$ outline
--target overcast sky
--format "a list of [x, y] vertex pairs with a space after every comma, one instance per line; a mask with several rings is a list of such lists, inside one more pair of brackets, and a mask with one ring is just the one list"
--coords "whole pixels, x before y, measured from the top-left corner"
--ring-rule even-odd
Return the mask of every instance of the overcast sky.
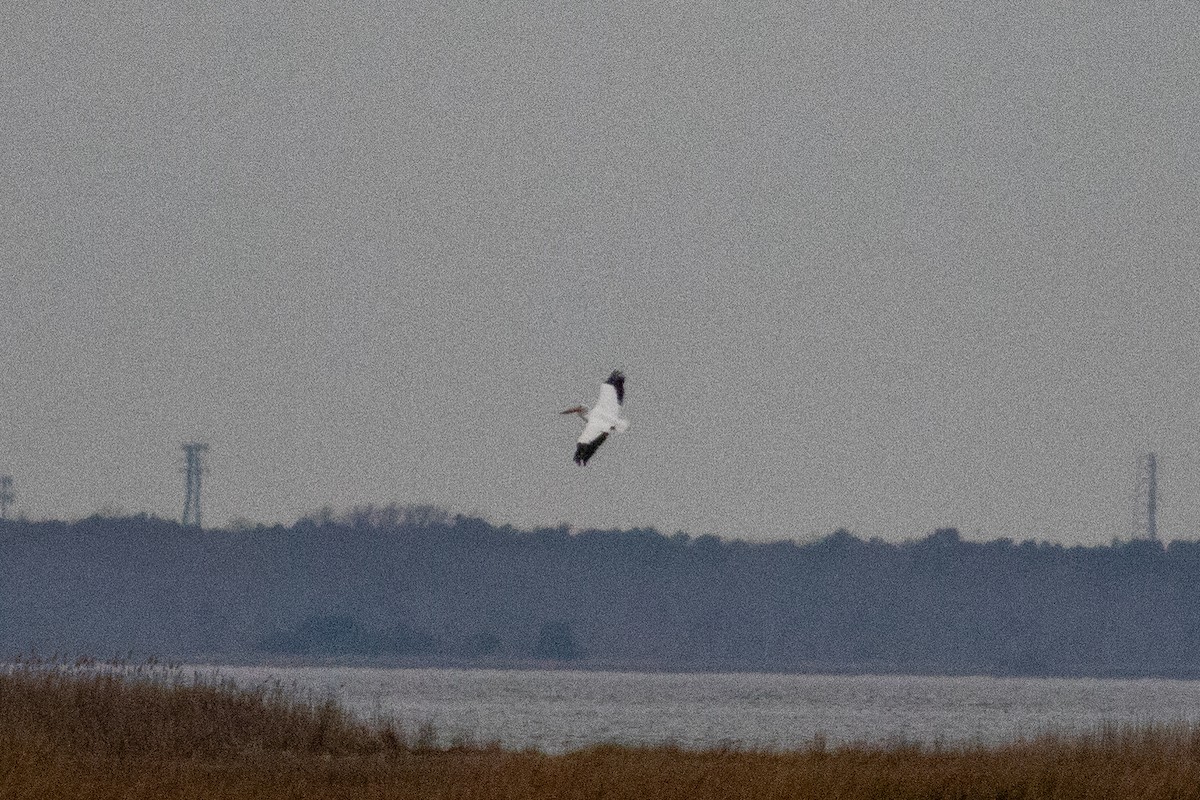
[[[1102, 544], [1131, 531], [1137, 454], [1160, 453], [1164, 538], [1200, 537], [1200, 6], [1194, 3], [989, 3], [601, 2], [581, 3], [234, 3], [16, 4], [0, 32], [0, 472], [14, 475], [19, 511], [32, 518], [84, 516], [100, 509], [179, 516], [183, 506], [182, 441], [210, 442], [204, 521], [288, 522], [325, 504], [428, 503], [518, 526], [647, 527], [752, 539], [813, 538], [845, 526], [862, 537], [913, 538], [952, 524], [969, 536]], [[581, 423], [556, 412], [592, 400], [612, 367], [625, 369], [630, 432], [611, 438], [584, 469], [570, 460]]]

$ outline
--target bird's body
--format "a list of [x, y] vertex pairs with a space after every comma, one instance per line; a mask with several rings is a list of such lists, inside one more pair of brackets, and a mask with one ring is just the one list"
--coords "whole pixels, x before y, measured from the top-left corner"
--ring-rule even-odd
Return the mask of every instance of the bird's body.
[[620, 414], [624, 396], [624, 374], [615, 369], [601, 387], [599, 398], [590, 410], [582, 405], [566, 410], [562, 414], [575, 414], [581, 417], [586, 423], [577, 443], [574, 460], [579, 465], [585, 465], [611, 432], [623, 432], [629, 429], [629, 421]]

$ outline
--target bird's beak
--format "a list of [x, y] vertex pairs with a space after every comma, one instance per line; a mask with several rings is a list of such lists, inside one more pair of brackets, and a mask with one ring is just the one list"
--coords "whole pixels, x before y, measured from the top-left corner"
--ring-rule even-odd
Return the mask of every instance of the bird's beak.
[[570, 408], [564, 411], [560, 412], [563, 415], [580, 413], [586, 411], [585, 407], [581, 406]]

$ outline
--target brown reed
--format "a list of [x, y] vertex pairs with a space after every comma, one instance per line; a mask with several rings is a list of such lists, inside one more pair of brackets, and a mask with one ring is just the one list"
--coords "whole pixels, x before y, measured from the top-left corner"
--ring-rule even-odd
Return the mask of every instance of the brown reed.
[[1090, 800], [1097, 798], [1200, 798], [1200, 728], [1184, 725], [1130, 727], [1106, 726], [1084, 735], [1045, 734], [995, 747], [894, 745], [827, 747], [819, 741], [793, 753], [723, 749], [693, 751], [674, 746], [634, 747], [603, 745], [559, 755], [473, 744], [437, 745], [430, 730], [407, 735], [390, 724], [358, 721], [331, 701], [309, 698], [277, 684], [245, 688], [152, 665], [40, 662], [25, 661], [0, 670], [0, 798], [227, 798], [441, 798], [461, 800], [484, 798], [652, 798], [699, 800], [710, 798], [830, 798]]

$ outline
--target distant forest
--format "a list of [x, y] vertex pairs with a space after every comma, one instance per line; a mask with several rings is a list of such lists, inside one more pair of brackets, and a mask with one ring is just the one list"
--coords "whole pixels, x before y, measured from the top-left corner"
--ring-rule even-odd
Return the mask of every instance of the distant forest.
[[970, 543], [951, 528], [905, 543], [864, 541], [842, 530], [813, 543], [750, 543], [645, 530], [573, 531], [565, 527], [523, 531], [433, 509], [385, 507], [314, 515], [289, 526], [202, 530], [151, 517], [94, 517], [73, 523], [0, 521], [0, 658], [25, 653], [155, 656], [175, 660], [544, 666], [694, 670], [843, 671], [1200, 677], [1200, 543], [1135, 541], [1088, 548], [1006, 540]]

